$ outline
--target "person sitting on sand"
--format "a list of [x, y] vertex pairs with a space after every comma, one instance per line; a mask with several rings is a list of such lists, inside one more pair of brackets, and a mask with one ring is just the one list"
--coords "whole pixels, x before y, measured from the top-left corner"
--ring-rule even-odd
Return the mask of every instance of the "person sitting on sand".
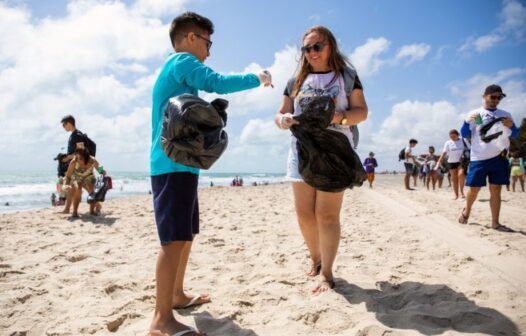
[[[69, 192], [72, 196], [72, 202], [73, 210], [72, 217], [79, 217], [78, 210], [82, 195], [82, 188], [86, 189], [88, 193], [92, 193], [94, 189], [95, 177], [93, 171], [94, 168], [98, 170], [99, 166], [98, 162], [95, 158], [91, 156], [86, 148], [79, 148], [73, 153], [75, 154], [69, 165], [65, 178], [65, 184], [71, 188]], [[90, 214], [97, 215], [100, 213], [101, 206], [99, 202], [90, 203]]]
[[[300, 99], [316, 90], [332, 96], [335, 100], [336, 111], [334, 115], [330, 129], [345, 135], [353, 148], [353, 136], [349, 125], [355, 125], [367, 119], [368, 110], [363, 92], [363, 88], [354, 68], [338, 48], [337, 41], [332, 32], [323, 26], [314, 26], [306, 31], [303, 36], [300, 61], [297, 74], [293, 79], [294, 83], [290, 91], [288, 85], [284, 93], [282, 103], [275, 117], [275, 123], [281, 129], [288, 129], [297, 122], [291, 116], [302, 114]], [[292, 181], [297, 219], [307, 247], [309, 251], [311, 262], [310, 268], [307, 272], [307, 276], [316, 276], [320, 273], [321, 282], [313, 289], [313, 293], [322, 293], [334, 288], [333, 265], [337, 252], [340, 239], [340, 213], [343, 201], [344, 191], [338, 192], [324, 192], [316, 189], [305, 182], [299, 172], [299, 157], [297, 147], [297, 139], [292, 135], [290, 143], [288, 161], [287, 178]], [[350, 77], [352, 82], [345, 86], [344, 77]]]

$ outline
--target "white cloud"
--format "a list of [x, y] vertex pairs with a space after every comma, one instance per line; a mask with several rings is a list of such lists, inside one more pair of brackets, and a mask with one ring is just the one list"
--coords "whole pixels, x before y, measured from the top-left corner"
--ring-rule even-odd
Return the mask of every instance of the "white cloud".
[[400, 48], [394, 60], [401, 61], [405, 60], [406, 64], [409, 64], [418, 61], [422, 60], [429, 52], [431, 48], [429, 44], [422, 43], [418, 44], [406, 45]]
[[[36, 160], [43, 163], [45, 167], [52, 167], [53, 163], [50, 159], [66, 144], [68, 135], [60, 126], [60, 118], [67, 114], [73, 114], [78, 122], [79, 129], [88, 133], [98, 144], [98, 154], [112, 163], [113, 169], [146, 170], [147, 166], [150, 140], [150, 96], [155, 75], [147, 62], [157, 60], [167, 55], [170, 49], [167, 26], [156, 16], [179, 10], [185, 1], [156, 2], [140, 1], [132, 8], [121, 2], [73, 1], [68, 4], [66, 17], [58, 18], [34, 19], [25, 7], [12, 7], [0, 2], [0, 116], [4, 130], [0, 133], [0, 152], [8, 154], [12, 159], [9, 166], [27, 166]], [[2, 169], [8, 169], [2, 162]]]
[[518, 1], [505, 0], [503, 8], [500, 16], [502, 23], [498, 28], [499, 31], [505, 32], [511, 32], [515, 38], [520, 39], [524, 38], [526, 31], [526, 8], [523, 4]]
[[178, 13], [182, 10], [184, 5], [189, 1], [187, 0], [137, 0], [134, 7], [135, 10], [142, 15], [158, 17], [167, 16], [173, 16]]
[[385, 66], [394, 66], [402, 62], [403, 62], [407, 65], [424, 59], [431, 49], [430, 45], [423, 43], [405, 45], [399, 48], [395, 56], [391, 57], [386, 56], [382, 58], [382, 57], [388, 50], [392, 42], [383, 37], [378, 38], [369, 38], [366, 43], [356, 48], [351, 54], [349, 58], [357, 70], [360, 77], [369, 77], [377, 74], [380, 69]]
[[470, 35], [458, 50], [465, 54], [469, 54], [473, 51], [480, 53], [490, 49], [496, 46], [501, 42], [508, 39], [515, 39], [521, 41], [524, 37], [526, 33], [526, 7], [518, 1], [514, 0], [504, 0], [502, 9], [498, 16], [501, 19], [499, 25], [489, 33], [478, 37]]
[[378, 38], [371, 38], [363, 45], [357, 47], [349, 57], [361, 77], [366, 77], [375, 74], [386, 61], [381, 59], [380, 60], [380, 55], [386, 52], [392, 42], [383, 37]]

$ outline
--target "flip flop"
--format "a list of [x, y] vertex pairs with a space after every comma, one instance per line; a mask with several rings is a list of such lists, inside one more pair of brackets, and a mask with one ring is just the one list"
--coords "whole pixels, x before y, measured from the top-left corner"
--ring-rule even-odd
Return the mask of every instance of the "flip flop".
[[180, 306], [174, 306], [173, 309], [184, 309], [189, 308], [195, 306], [197, 306], [208, 303], [212, 300], [204, 301], [206, 300], [202, 298], [202, 295], [196, 295], [192, 297], [189, 302], [184, 305]]
[[191, 327], [188, 327], [190, 328], [176, 333], [171, 336], [181, 336], [185, 335], [189, 333], [194, 333], [199, 334], [196, 329], [195, 329]]
[[458, 219], [458, 222], [461, 224], [467, 224], [468, 222], [469, 216], [464, 215], [465, 208], [464, 207]]

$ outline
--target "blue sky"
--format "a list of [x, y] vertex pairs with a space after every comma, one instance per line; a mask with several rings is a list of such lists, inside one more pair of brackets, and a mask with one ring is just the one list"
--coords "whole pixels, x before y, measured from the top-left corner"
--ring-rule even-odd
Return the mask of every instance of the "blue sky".
[[[169, 53], [168, 26], [173, 17], [186, 10], [195, 11], [210, 18], [216, 26], [209, 65], [217, 71], [228, 73], [271, 69], [276, 89], [263, 88], [227, 96], [231, 103], [228, 130], [230, 138], [229, 149], [211, 170], [217, 172], [284, 172], [289, 138], [288, 133], [278, 130], [272, 123], [286, 81], [294, 72], [302, 34], [310, 26], [320, 24], [329, 27], [338, 39], [339, 47], [353, 61], [361, 78], [370, 112], [369, 119], [360, 126], [361, 142], [358, 151], [362, 157], [371, 150], [377, 154], [381, 169], [401, 169], [396, 156], [409, 137], [419, 139], [418, 151], [424, 152], [429, 144], [441, 149], [450, 128], [459, 128], [464, 114], [480, 106], [483, 88], [495, 82], [501, 84], [508, 96], [500, 106], [513, 114], [518, 124], [526, 115], [526, 6], [524, 1], [316, 1], [211, 1], [207, 0], [67, 1], [0, 1], [0, 128], [0, 155], [11, 159], [0, 162], [0, 170], [54, 170], [54, 163], [51, 159], [67, 142], [68, 134], [61, 129], [59, 119], [69, 112], [77, 117], [79, 129], [89, 134], [98, 144], [98, 159], [110, 170], [147, 171], [150, 141], [150, 95], [156, 72]], [[213, 99], [215, 95], [204, 94], [205, 99]]]

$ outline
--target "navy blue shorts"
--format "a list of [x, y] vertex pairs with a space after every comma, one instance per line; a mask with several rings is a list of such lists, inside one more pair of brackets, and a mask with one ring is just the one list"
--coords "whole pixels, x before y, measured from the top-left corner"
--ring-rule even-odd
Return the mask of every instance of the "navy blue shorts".
[[198, 184], [198, 175], [186, 172], [177, 172], [153, 176], [151, 176], [151, 180], [154, 206], [154, 211], [157, 229], [161, 245], [165, 245], [175, 241], [192, 241], [194, 235], [199, 233], [199, 214], [197, 188]]
[[509, 184], [509, 178], [508, 161], [503, 158], [500, 155], [490, 159], [478, 161], [471, 161], [469, 167], [468, 174], [466, 180], [466, 186], [475, 187], [481, 187], [486, 186], [486, 180], [488, 180], [490, 184], [499, 185], [505, 185]]

